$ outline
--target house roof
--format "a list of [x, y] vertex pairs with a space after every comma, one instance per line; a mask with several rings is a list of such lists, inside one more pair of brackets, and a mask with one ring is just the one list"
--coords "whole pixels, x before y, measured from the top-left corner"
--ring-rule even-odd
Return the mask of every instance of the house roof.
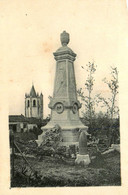
[[25, 115], [20, 114], [22, 115], [9, 115], [9, 122], [27, 122], [26, 117], [23, 116]]
[[42, 120], [37, 118], [33, 117], [28, 118], [21, 114], [22, 115], [9, 115], [9, 122], [25, 122], [31, 124], [38, 124], [42, 122]]

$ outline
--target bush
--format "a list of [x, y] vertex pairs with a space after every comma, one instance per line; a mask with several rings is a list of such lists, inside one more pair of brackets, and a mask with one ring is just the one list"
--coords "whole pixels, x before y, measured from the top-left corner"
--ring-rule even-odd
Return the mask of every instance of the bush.
[[44, 147], [48, 147], [52, 148], [51, 147], [55, 149], [56, 149], [59, 144], [62, 140], [61, 131], [61, 127], [60, 129], [59, 125], [55, 125], [55, 127], [44, 131], [42, 137], [43, 142], [42, 142], [41, 146], [42, 145], [44, 149]]
[[35, 134], [36, 136], [37, 139], [39, 134], [40, 135], [42, 132], [42, 130], [41, 129], [37, 127], [32, 127], [34, 128], [29, 130], [30, 132]]
[[32, 132], [22, 132], [24, 133], [17, 132], [19, 133], [15, 133], [14, 136], [15, 140], [14, 138], [15, 141], [21, 141], [19, 142], [23, 141], [21, 142], [27, 142], [31, 140], [36, 140], [37, 139], [35, 134]]

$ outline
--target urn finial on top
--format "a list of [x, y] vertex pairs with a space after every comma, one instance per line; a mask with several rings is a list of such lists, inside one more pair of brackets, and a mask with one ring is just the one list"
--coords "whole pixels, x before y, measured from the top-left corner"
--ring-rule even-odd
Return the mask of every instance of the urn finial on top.
[[67, 44], [68, 44], [70, 39], [69, 35], [70, 34], [65, 31], [64, 30], [62, 34], [61, 32], [60, 38], [62, 46], [67, 46]]

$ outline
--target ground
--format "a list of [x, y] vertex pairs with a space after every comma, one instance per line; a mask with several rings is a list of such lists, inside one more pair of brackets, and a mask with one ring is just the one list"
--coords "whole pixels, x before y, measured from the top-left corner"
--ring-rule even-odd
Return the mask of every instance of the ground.
[[102, 155], [98, 154], [96, 158], [92, 160], [90, 165], [87, 167], [79, 166], [74, 163], [75, 160], [70, 158], [71, 159], [60, 159], [57, 157], [47, 156], [32, 158], [34, 157], [28, 157], [26, 158], [30, 164], [32, 168], [33, 171], [38, 171], [35, 173], [37, 173], [36, 177], [34, 177], [30, 179], [26, 177], [23, 173], [26, 168], [25, 162], [23, 158], [19, 156], [16, 156], [14, 161], [15, 167], [15, 175], [11, 183], [11, 187], [26, 187], [30, 186], [37, 187], [45, 187], [49, 186], [53, 187], [58, 186], [112, 186], [116, 185], [117, 186], [121, 185], [120, 176], [120, 153], [115, 151], [108, 154]]

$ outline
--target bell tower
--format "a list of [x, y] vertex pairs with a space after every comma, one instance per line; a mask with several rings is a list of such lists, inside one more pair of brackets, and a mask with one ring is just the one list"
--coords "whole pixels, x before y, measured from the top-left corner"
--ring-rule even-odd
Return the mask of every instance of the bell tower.
[[38, 93], [36, 93], [34, 86], [33, 84], [29, 94], [25, 94], [25, 116], [29, 118], [32, 117], [43, 119], [43, 96], [41, 92], [40, 96]]

